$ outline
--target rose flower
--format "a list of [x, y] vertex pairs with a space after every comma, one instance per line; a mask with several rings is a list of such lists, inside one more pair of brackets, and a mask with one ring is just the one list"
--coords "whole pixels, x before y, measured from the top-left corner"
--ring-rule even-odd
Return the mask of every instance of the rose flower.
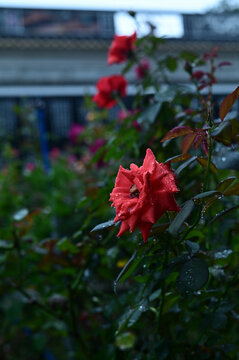
[[114, 222], [121, 221], [121, 227], [117, 236], [120, 236], [130, 229], [130, 233], [134, 231], [136, 227], [139, 227], [145, 243], [153, 225], [166, 211], [181, 211], [175, 200], [174, 195], [178, 190], [175, 183], [175, 177], [172, 171], [165, 165], [157, 162], [154, 155], [150, 149], [147, 149], [146, 155], [142, 166], [140, 167], [134, 164], [130, 164], [130, 170], [126, 170], [121, 165], [115, 182], [115, 186], [110, 196], [110, 200], [116, 211], [116, 216]]
[[130, 36], [121, 36], [115, 35], [114, 39], [110, 47], [108, 55], [108, 65], [110, 65], [114, 63], [121, 63], [127, 60], [132, 52], [135, 48], [136, 34], [136, 32]]
[[103, 77], [98, 81], [97, 85], [98, 93], [93, 97], [93, 101], [95, 101], [100, 108], [107, 108], [109, 109], [113, 107], [117, 102], [117, 96], [122, 97], [126, 96], [126, 92], [127, 82], [123, 76], [119, 75], [111, 75], [113, 76]]

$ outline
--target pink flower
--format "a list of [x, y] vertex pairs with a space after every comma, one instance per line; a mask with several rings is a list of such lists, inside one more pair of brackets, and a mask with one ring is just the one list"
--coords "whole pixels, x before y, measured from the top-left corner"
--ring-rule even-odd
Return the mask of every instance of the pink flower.
[[76, 123], [73, 123], [71, 127], [68, 134], [69, 138], [72, 143], [72, 144], [76, 144], [78, 139], [78, 136], [83, 132], [84, 128], [85, 127]]
[[50, 153], [50, 157], [52, 160], [56, 160], [60, 157], [61, 153], [60, 149], [56, 147], [55, 147], [51, 149]]
[[36, 165], [32, 162], [28, 162], [25, 167], [25, 168], [28, 172], [32, 172], [36, 169]]
[[89, 149], [91, 153], [92, 154], [96, 153], [105, 143], [105, 140], [100, 138], [96, 140], [93, 144], [89, 146]]
[[150, 69], [150, 65], [148, 60], [146, 59], [142, 59], [139, 65], [136, 66], [135, 70], [135, 74], [138, 79], [141, 79], [145, 77], [149, 71]]
[[76, 162], [78, 160], [76, 155], [72, 154], [70, 155], [69, 155], [67, 159], [70, 164], [72, 164]]
[[133, 121], [132, 125], [139, 133], [142, 129], [142, 128], [138, 122], [137, 121], [136, 119], [135, 121]]
[[122, 121], [126, 118], [127, 118], [128, 114], [127, 116], [127, 112], [121, 109], [118, 111], [117, 117]]
[[[118, 114], [117, 115], [120, 120], [121, 121], [122, 121], [127, 118], [127, 117], [132, 115], [132, 116], [136, 114], [141, 110], [138, 109], [134, 109], [136, 110], [129, 110], [127, 115], [126, 111], [122, 110], [119, 110]], [[142, 127], [138, 124], [137, 120], [134, 120], [132, 123], [132, 125], [136, 130], [141, 131], [142, 129]]]

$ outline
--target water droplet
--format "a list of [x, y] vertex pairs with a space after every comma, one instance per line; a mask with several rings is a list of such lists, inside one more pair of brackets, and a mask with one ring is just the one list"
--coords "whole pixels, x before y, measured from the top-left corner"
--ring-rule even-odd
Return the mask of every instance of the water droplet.
[[226, 161], [226, 157], [224, 156], [220, 159], [224, 162]]
[[215, 253], [214, 256], [215, 259], [227, 258], [232, 252], [232, 250], [230, 249], [225, 249], [225, 250]]
[[143, 312], [147, 311], [148, 308], [144, 305], [140, 305], [138, 308], [139, 311]]

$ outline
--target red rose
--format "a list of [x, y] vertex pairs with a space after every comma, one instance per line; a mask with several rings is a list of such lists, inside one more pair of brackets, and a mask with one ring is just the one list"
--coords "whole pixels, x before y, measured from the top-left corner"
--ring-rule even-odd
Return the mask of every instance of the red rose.
[[129, 171], [120, 166], [120, 168], [115, 182], [115, 186], [110, 196], [110, 200], [116, 211], [116, 216], [114, 222], [121, 221], [121, 227], [117, 236], [121, 236], [126, 230], [134, 231], [136, 227], [139, 227], [145, 243], [153, 225], [167, 210], [172, 211], [179, 211], [180, 209], [175, 201], [174, 194], [178, 190], [175, 184], [175, 177], [172, 171], [165, 165], [157, 162], [154, 155], [150, 149], [147, 149], [146, 155], [142, 166], [140, 167], [132, 163]]
[[121, 36], [115, 35], [114, 39], [110, 47], [108, 55], [108, 65], [110, 65], [114, 63], [121, 63], [125, 61], [129, 58], [131, 52], [135, 49], [136, 33], [136, 32], [130, 36]]
[[98, 81], [97, 85], [98, 93], [93, 97], [93, 101], [95, 101], [100, 108], [111, 108], [117, 103], [117, 99], [113, 96], [115, 92], [118, 96], [123, 97], [126, 95], [126, 90], [127, 82], [123, 76], [119, 75], [113, 75], [108, 77], [103, 77]]

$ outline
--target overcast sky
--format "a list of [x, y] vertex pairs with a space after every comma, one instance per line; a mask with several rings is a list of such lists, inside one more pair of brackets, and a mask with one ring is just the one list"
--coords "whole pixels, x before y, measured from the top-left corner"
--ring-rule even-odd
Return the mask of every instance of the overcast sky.
[[115, 0], [117, 1], [109, 0], [44, 0], [1, 0], [0, 6], [23, 7], [38, 7], [74, 9], [90, 9], [125, 10], [167, 10], [181, 12], [202, 12], [209, 9], [218, 3], [218, 0], [201, 0], [197, 1], [187, 0], [169, 0], [165, 1], [161, 0]]

